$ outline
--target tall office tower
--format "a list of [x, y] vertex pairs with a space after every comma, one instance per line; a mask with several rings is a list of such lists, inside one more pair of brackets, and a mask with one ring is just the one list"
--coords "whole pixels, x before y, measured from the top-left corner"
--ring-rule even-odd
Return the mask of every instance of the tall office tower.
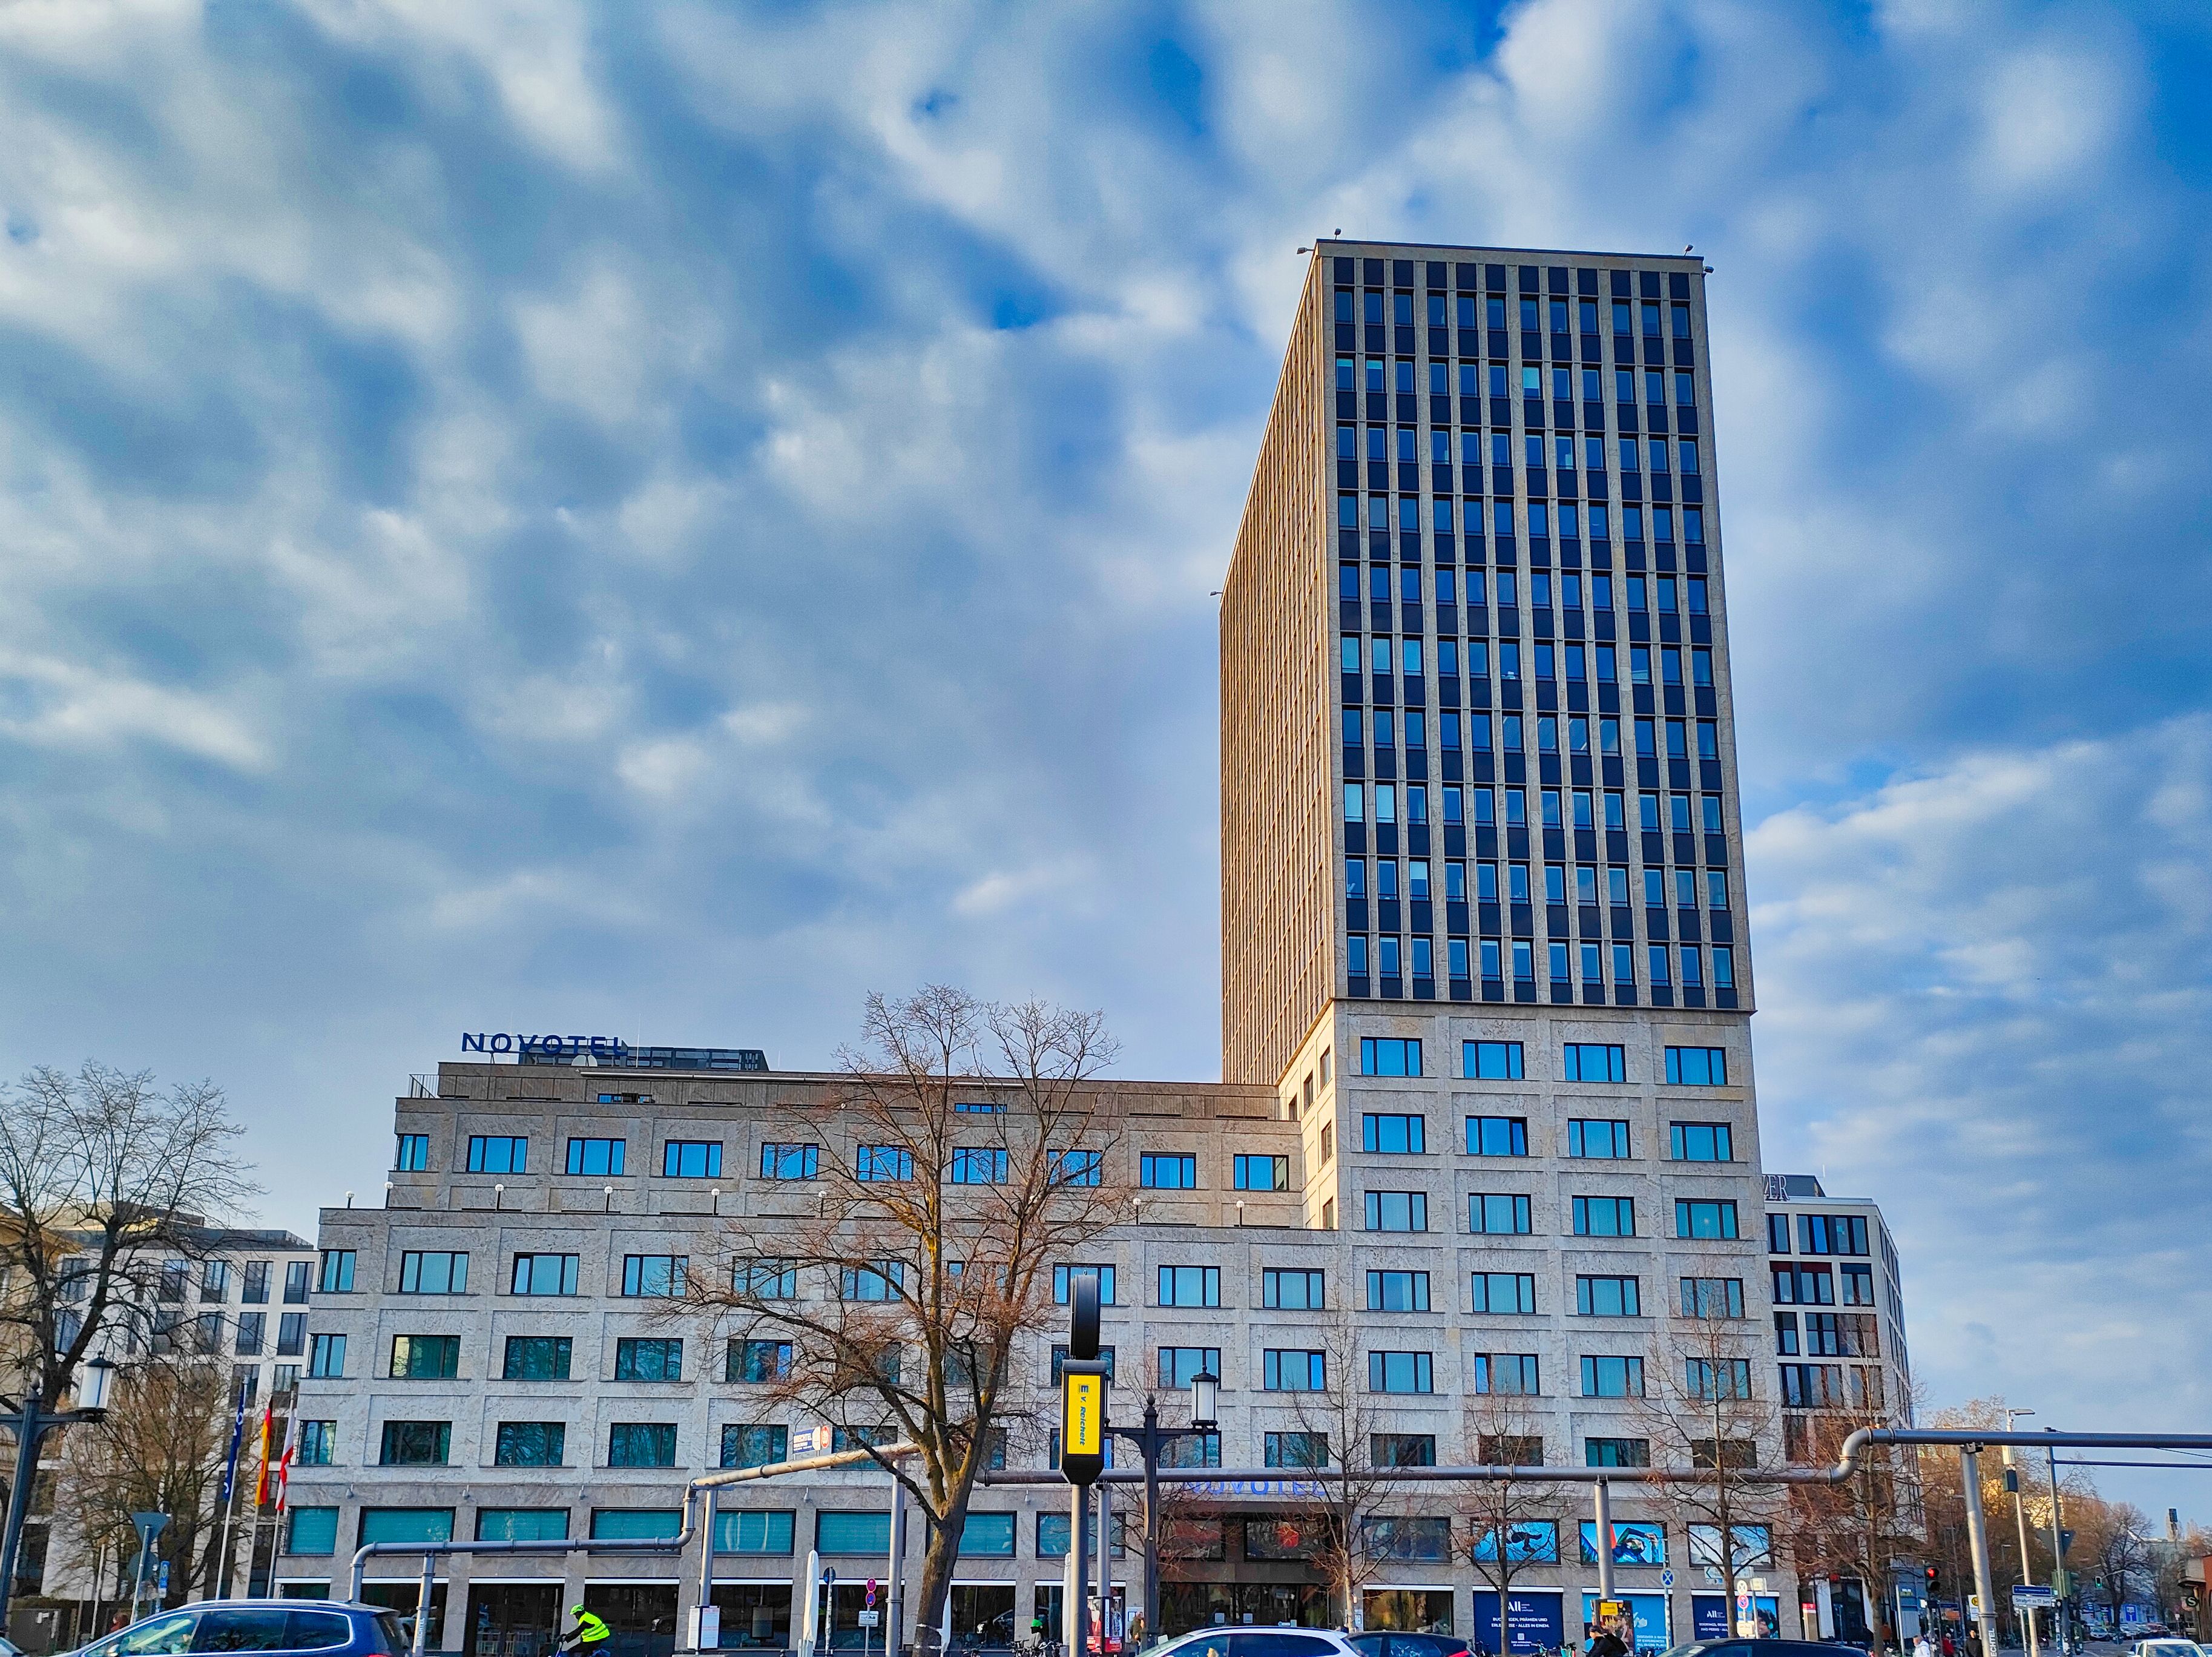
[[1764, 1322], [1758, 1146], [1747, 1027], [1751, 1007], [1701, 265], [1697, 258], [1323, 242], [1310, 264], [1222, 600], [1224, 1079], [1275, 1086], [1285, 1114], [1304, 1118], [1310, 1223], [1459, 1233], [1468, 1266], [1498, 1271], [1512, 1253], [1577, 1307], [1598, 1278], [1640, 1277], [1644, 1313], [1675, 1306], [1698, 1278], [1745, 1284], [1737, 1316]]

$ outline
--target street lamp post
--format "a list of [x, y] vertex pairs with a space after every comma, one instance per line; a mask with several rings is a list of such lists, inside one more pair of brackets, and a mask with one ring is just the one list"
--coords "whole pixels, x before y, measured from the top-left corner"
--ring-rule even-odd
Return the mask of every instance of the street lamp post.
[[[2027, 1533], [2024, 1513], [2024, 1503], [2011, 1445], [2002, 1448], [2005, 1478], [2014, 1501], [2021, 1558], [2021, 1575], [2023, 1584], [2031, 1580]], [[2027, 1657], [2038, 1657], [2038, 1642], [2033, 1610], [2024, 1606], [2019, 1609]], [[2008, 1434], [2014, 1430], [2016, 1418], [2034, 1414], [2033, 1409], [2006, 1408]]]
[[[1191, 1422], [1187, 1427], [1164, 1428], [1159, 1424], [1155, 1398], [1148, 1395], [1140, 1427], [1111, 1427], [1112, 1433], [1130, 1442], [1139, 1453], [1145, 1474], [1142, 1549], [1142, 1611], [1147, 1643], [1158, 1638], [1159, 1618], [1158, 1542], [1159, 1509], [1158, 1476], [1161, 1454], [1168, 1446], [1186, 1437], [1201, 1436], [1218, 1429], [1218, 1377], [1201, 1369], [1191, 1381]], [[1106, 1591], [1102, 1582], [1102, 1602]]]
[[104, 1357], [95, 1357], [82, 1365], [76, 1408], [57, 1411], [46, 1409], [33, 1376], [19, 1399], [0, 1396], [0, 1408], [9, 1412], [0, 1417], [15, 1437], [17, 1453], [3, 1530], [0, 1532], [0, 1630], [5, 1629], [15, 1580], [22, 1530], [30, 1502], [41, 1444], [47, 1432], [57, 1427], [98, 1422], [105, 1417], [115, 1366]]
[[[2051, 1533], [2053, 1553], [2052, 1583], [2055, 1591], [2070, 1586], [2070, 1577], [2066, 1571], [2063, 1558], [2064, 1549], [2060, 1491], [2054, 1446], [2047, 1451], [2051, 1489]], [[2065, 1649], [2071, 1630], [2071, 1620], [2068, 1607], [2069, 1593], [2057, 1591], [2054, 1618], [2057, 1642], [2061, 1653]], [[2059, 1429], [2045, 1429], [2052, 1433]]]

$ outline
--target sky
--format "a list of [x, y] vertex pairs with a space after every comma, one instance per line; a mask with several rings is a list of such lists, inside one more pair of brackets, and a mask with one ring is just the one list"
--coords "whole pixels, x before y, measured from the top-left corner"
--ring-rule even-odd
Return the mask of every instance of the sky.
[[[609, 1033], [652, 1043], [762, 1046], [779, 1068], [828, 1066], [868, 992], [939, 981], [1104, 1009], [1131, 1076], [1212, 1078], [1219, 1067], [1215, 601], [1314, 236], [1704, 254], [1760, 1016], [1753, 1024], [1766, 1162], [1881, 1201], [1903, 1248], [1914, 1362], [1931, 1407], [1999, 1393], [2052, 1424], [2151, 1429], [2211, 1417], [2212, 561], [2205, 559], [2212, 410], [2212, 27], [2198, 6], [1524, 0], [1523, 4], [769, 4], [15, 0], [0, 22], [0, 1073], [85, 1059], [221, 1082], [250, 1132], [267, 1221], [311, 1231], [319, 1204], [378, 1197], [393, 1096], [478, 1029]], [[2114, 1474], [2107, 1487], [2212, 1518], [2212, 1482]]]

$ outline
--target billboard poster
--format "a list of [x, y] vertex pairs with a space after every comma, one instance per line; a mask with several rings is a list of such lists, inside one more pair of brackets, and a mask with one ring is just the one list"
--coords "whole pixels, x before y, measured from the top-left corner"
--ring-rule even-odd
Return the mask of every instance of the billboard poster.
[[[1763, 1525], [1731, 1526], [1734, 1537], [1734, 1563], [1740, 1571], [1772, 1566], [1771, 1527]], [[1692, 1566], [1721, 1566], [1718, 1527], [1693, 1524], [1688, 1527], [1688, 1559]]]
[[[1557, 1563], [1559, 1557], [1558, 1526], [1555, 1520], [1511, 1522], [1503, 1527], [1509, 1563]], [[1470, 1551], [1476, 1562], [1492, 1563], [1497, 1559], [1497, 1530], [1486, 1529], [1476, 1539]]]
[[[1564, 1597], [1559, 1591], [1516, 1590], [1507, 1596], [1504, 1633], [1509, 1644], [1503, 1649], [1511, 1654], [1527, 1654], [1540, 1649], [1558, 1649], [1565, 1644]], [[1496, 1591], [1476, 1588], [1473, 1596], [1474, 1646], [1486, 1653], [1500, 1654], [1498, 1598]]]
[[[1645, 1566], [1656, 1568], [1667, 1564], [1664, 1527], [1657, 1523], [1614, 1522], [1613, 1562], [1616, 1566]], [[1597, 1559], [1596, 1525], [1590, 1520], [1581, 1523], [1581, 1557], [1583, 1563], [1595, 1563]]]
[[[1614, 1598], [1627, 1602], [1634, 1624], [1635, 1646], [1638, 1652], [1664, 1652], [1674, 1642], [1670, 1639], [1668, 1598], [1664, 1593], [1616, 1593]], [[1595, 1589], [1588, 1589], [1583, 1594], [1583, 1621], [1586, 1625], [1595, 1622], [1599, 1598]]]
[[[1729, 1596], [1718, 1593], [1698, 1593], [1692, 1597], [1693, 1640], [1730, 1638]], [[1758, 1620], [1759, 1638], [1780, 1638], [1778, 1597], [1769, 1594], [1753, 1594], [1753, 1608]]]

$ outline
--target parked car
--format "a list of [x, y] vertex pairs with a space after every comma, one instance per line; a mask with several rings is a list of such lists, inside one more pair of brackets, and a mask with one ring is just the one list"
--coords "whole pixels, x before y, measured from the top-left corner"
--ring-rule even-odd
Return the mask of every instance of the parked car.
[[195, 1604], [154, 1613], [85, 1646], [70, 1657], [173, 1657], [185, 1653], [313, 1653], [317, 1657], [403, 1657], [410, 1647], [398, 1615], [387, 1609], [349, 1603], [295, 1599], [235, 1599]]
[[2130, 1657], [2201, 1657], [2203, 1648], [2197, 1642], [2177, 1637], [2154, 1637], [2138, 1641], [2130, 1648]]
[[1729, 1637], [1685, 1642], [1670, 1648], [1663, 1657], [1867, 1657], [1862, 1648], [1839, 1642], [1765, 1638]]
[[1348, 1636], [1348, 1643], [1364, 1657], [1465, 1657], [1469, 1648], [1467, 1640], [1455, 1636], [1405, 1631], [1369, 1631]]
[[1329, 1630], [1302, 1628], [1218, 1625], [1180, 1636], [1151, 1650], [1146, 1657], [1364, 1657], [1343, 1635]]

